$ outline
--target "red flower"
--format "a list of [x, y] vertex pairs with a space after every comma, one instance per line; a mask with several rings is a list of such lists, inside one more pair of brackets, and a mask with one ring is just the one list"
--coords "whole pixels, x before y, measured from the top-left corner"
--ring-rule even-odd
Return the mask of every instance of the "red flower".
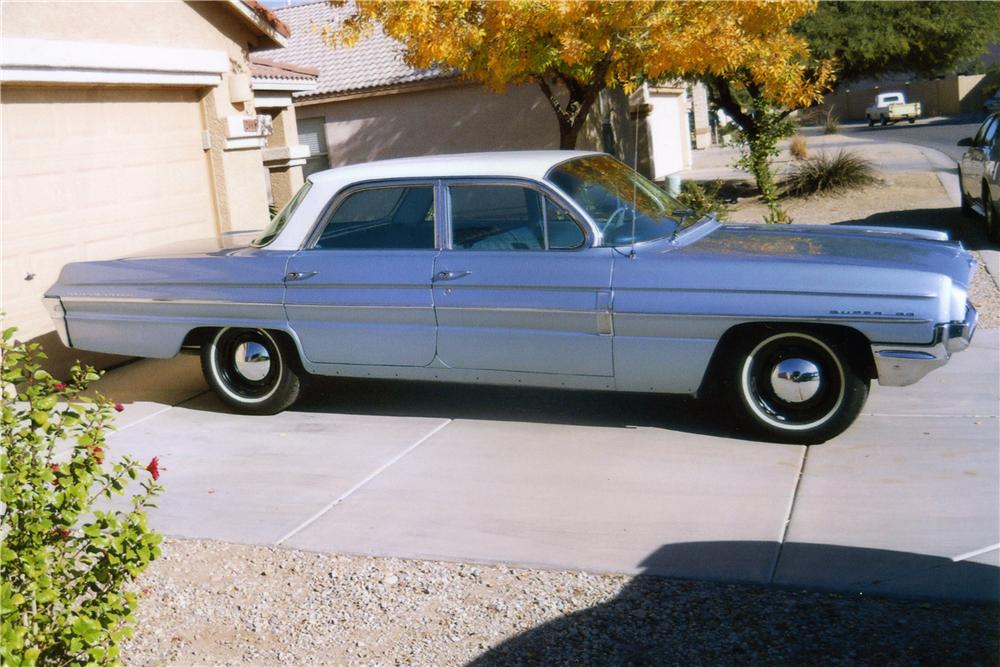
[[154, 481], [158, 480], [159, 476], [159, 466], [158, 457], [154, 456], [146, 468], [146, 469], [152, 476]]
[[64, 541], [69, 539], [70, 535], [70, 531], [67, 528], [63, 528], [59, 530], [59, 533], [61, 537]]
[[119, 402], [115, 402], [113, 407], [116, 412], [121, 412], [125, 409], [124, 408], [123, 404]]
[[66, 389], [67, 385], [63, 383], [57, 383], [53, 385], [53, 389], [58, 392], [64, 391]]
[[[59, 473], [59, 466], [56, 464], [50, 464], [50, 468], [53, 473]], [[59, 486], [59, 480], [60, 479], [56, 478], [52, 480], [52, 486]]]
[[50, 468], [53, 473], [57, 473], [59, 471], [59, 467], [58, 464], [52, 464], [51, 463]]
[[96, 462], [99, 464], [103, 463], [104, 458], [103, 449], [99, 447], [94, 447], [91, 451], [91, 453]]

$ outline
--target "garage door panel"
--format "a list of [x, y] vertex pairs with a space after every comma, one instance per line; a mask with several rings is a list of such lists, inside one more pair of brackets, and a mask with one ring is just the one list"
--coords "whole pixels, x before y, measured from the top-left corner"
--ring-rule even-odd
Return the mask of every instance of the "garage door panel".
[[34, 281], [23, 282], [23, 276], [7, 274], [2, 295], [9, 322], [20, 327], [23, 335], [33, 336], [50, 329], [38, 299], [66, 261], [110, 258], [185, 239], [215, 235], [216, 225], [207, 158], [201, 144], [200, 96], [195, 90], [82, 88], [5, 87], [3, 99], [3, 173], [2, 188], [5, 264], [14, 257], [38, 275]]

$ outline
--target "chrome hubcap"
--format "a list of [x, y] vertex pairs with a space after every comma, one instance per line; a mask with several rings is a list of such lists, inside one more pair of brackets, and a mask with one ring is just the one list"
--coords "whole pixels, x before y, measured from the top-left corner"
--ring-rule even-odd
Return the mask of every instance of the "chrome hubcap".
[[258, 342], [242, 342], [235, 350], [234, 366], [239, 374], [250, 381], [260, 381], [266, 377], [271, 367], [271, 362], [268, 350]]
[[809, 400], [815, 396], [820, 389], [821, 375], [819, 367], [814, 363], [808, 360], [799, 358], [788, 358], [781, 361], [774, 366], [770, 375], [771, 388], [778, 398], [788, 403], [801, 403]]

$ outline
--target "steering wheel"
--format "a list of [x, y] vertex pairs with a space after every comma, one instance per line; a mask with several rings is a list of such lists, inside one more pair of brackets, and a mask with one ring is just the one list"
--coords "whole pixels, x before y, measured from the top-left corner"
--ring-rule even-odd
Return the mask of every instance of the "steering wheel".
[[628, 207], [623, 205], [618, 207], [607, 219], [600, 227], [602, 234], [606, 233], [608, 229], [609, 229], [620, 221], [619, 219], [624, 220], [624, 217], [628, 210]]

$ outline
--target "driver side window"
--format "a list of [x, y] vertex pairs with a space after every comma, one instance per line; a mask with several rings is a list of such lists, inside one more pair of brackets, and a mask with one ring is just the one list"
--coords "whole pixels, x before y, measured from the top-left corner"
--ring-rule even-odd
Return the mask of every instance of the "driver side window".
[[477, 251], [513, 251], [579, 248], [585, 241], [584, 233], [566, 210], [535, 189], [506, 184], [475, 185], [453, 185], [449, 187], [453, 248]]

